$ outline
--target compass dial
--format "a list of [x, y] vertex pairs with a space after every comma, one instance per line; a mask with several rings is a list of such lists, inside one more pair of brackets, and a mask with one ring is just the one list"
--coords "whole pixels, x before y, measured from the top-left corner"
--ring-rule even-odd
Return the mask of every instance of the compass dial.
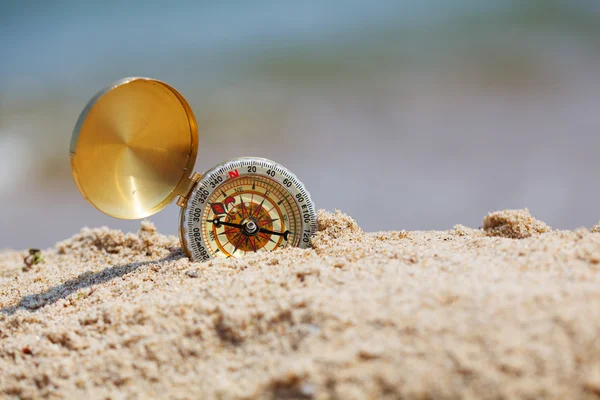
[[309, 194], [302, 183], [292, 173], [282, 166], [272, 161], [260, 158], [239, 158], [218, 166], [207, 172], [192, 190], [180, 215], [180, 234], [182, 245], [192, 259], [198, 261], [206, 260], [212, 257], [240, 257], [252, 252], [271, 251], [288, 246], [307, 247], [316, 227], [316, 219], [314, 207]]

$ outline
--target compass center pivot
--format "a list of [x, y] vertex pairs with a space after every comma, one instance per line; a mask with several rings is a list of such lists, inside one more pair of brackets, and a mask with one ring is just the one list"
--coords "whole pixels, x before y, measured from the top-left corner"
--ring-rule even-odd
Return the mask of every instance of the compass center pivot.
[[243, 223], [244, 231], [247, 235], [254, 235], [258, 233], [258, 229], [259, 229], [257, 224], [253, 219], [249, 219]]

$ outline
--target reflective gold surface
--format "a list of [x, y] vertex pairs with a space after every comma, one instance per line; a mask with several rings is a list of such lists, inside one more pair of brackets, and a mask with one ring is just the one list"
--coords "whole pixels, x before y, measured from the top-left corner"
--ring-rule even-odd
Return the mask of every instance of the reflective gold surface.
[[185, 193], [190, 183], [190, 176], [196, 159], [198, 142], [196, 121], [187, 102], [175, 89], [162, 82], [146, 78], [128, 78], [118, 82], [97, 94], [88, 104], [79, 118], [74, 131], [70, 147], [72, 173], [80, 191], [87, 200], [101, 211], [111, 216], [123, 219], [144, 218], [157, 212], [166, 206], [179, 194]]

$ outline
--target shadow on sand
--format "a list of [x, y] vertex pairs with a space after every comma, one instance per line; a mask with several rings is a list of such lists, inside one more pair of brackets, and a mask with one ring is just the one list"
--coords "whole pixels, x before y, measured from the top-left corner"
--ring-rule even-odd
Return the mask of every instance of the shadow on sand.
[[62, 284], [50, 288], [40, 293], [27, 295], [22, 297], [18, 304], [0, 309], [0, 313], [10, 315], [14, 314], [17, 310], [22, 309], [33, 311], [67, 297], [78, 290], [109, 281], [115, 278], [121, 277], [134, 271], [143, 266], [158, 264], [179, 259], [185, 256], [182, 251], [178, 250], [173, 252], [168, 256], [161, 259], [152, 261], [136, 262], [128, 264], [112, 266], [98, 272], [86, 272]]

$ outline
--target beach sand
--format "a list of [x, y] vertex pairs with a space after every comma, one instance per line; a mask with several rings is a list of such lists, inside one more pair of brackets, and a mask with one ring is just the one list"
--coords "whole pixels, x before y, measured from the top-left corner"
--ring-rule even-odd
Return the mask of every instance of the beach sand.
[[288, 249], [236, 259], [192, 263], [181, 253], [177, 238], [161, 236], [150, 222], [144, 222], [138, 234], [125, 234], [105, 228], [87, 229], [43, 253], [45, 261], [24, 269], [24, 252], [0, 252], [0, 398], [9, 398], [240, 398], [278, 398], [535, 399], [600, 398], [600, 232], [600, 228], [556, 231], [532, 217], [527, 210], [511, 210], [486, 215], [480, 230], [457, 225], [449, 231], [363, 233], [353, 219], [341, 213], [319, 212], [319, 230], [310, 250]]

